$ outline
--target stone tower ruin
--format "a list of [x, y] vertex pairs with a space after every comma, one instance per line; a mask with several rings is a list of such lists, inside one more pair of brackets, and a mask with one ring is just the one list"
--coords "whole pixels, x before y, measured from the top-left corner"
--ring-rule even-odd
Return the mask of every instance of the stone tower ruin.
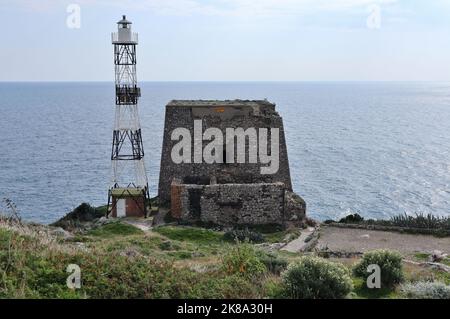
[[[246, 100], [207, 101], [203, 100], [173, 100], [166, 107], [165, 122], [158, 193], [161, 204], [169, 206], [172, 217], [187, 222], [199, 222], [216, 224], [225, 226], [248, 225], [301, 225], [305, 219], [306, 205], [301, 197], [293, 193], [282, 118], [275, 109], [275, 105], [265, 100], [250, 101]], [[205, 146], [213, 140], [212, 136], [206, 136], [211, 129], [218, 135], [223, 135], [220, 139], [216, 137], [215, 143], [220, 145], [212, 151], [215, 161], [202, 158], [202, 151], [206, 152]], [[179, 151], [179, 144], [182, 139], [178, 132], [189, 134], [190, 138], [185, 138], [190, 148]], [[273, 162], [263, 161], [263, 155], [270, 155]], [[244, 137], [239, 141], [239, 137], [229, 133], [244, 133]], [[179, 155], [184, 158], [183, 163], [173, 157]], [[245, 147], [239, 150], [239, 142], [243, 142]], [[279, 147], [270, 149], [276, 143]]]

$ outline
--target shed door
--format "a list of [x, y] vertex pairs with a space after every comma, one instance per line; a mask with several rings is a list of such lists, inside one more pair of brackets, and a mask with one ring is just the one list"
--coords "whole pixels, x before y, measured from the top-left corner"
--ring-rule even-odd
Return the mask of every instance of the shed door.
[[117, 213], [117, 217], [125, 217], [126, 215], [126, 200], [124, 199], [118, 199], [117, 202], [116, 207]]

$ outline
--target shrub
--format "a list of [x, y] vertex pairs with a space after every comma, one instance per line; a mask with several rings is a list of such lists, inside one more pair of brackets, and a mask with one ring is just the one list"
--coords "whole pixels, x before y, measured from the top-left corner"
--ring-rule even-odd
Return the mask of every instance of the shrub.
[[289, 298], [289, 297], [285, 295], [285, 291], [284, 286], [280, 277], [276, 276], [269, 276], [264, 282], [263, 290], [265, 294], [265, 297], [271, 299], [285, 299]]
[[401, 290], [403, 295], [408, 298], [413, 299], [450, 299], [450, 286], [444, 284], [440, 282], [419, 282], [407, 284], [402, 286]]
[[253, 231], [252, 231], [247, 228], [242, 230], [237, 229], [229, 231], [224, 234], [224, 240], [229, 241], [236, 241], [236, 240], [241, 242], [248, 241], [254, 243], [260, 243], [264, 241], [264, 236], [260, 233]]
[[[359, 224], [365, 226], [395, 227], [399, 231], [414, 234], [430, 234], [439, 237], [446, 237], [450, 236], [450, 217], [441, 217], [430, 214], [419, 214], [411, 215], [405, 214], [391, 217], [389, 220], [378, 220], [370, 219], [366, 220], [358, 214], [349, 215], [339, 221], [339, 223], [350, 224]], [[323, 224], [331, 224], [336, 222], [333, 220], [326, 220]]]
[[239, 275], [220, 275], [212, 273], [212, 274], [206, 273], [208, 274], [201, 274], [202, 279], [193, 285], [192, 290], [189, 294], [186, 294], [186, 298], [199, 298], [218, 299], [231, 298], [235, 299], [246, 298], [262, 298], [262, 292], [258, 285], [249, 280]]
[[331, 262], [321, 258], [305, 256], [300, 258], [300, 260], [289, 265], [286, 271], [282, 275], [283, 283], [286, 296], [297, 299], [337, 299], [346, 297], [350, 293], [353, 287], [350, 271], [344, 265]]
[[381, 283], [387, 287], [391, 287], [397, 284], [402, 282], [404, 278], [402, 267], [402, 259], [401, 255], [397, 252], [386, 250], [375, 250], [364, 254], [361, 260], [354, 268], [354, 275], [365, 278], [369, 275], [367, 269], [369, 265], [378, 265], [381, 270]]
[[289, 262], [285, 259], [280, 257], [275, 254], [263, 252], [258, 253], [258, 257], [260, 260], [265, 266], [268, 271], [274, 274], [278, 275], [287, 268]]
[[222, 262], [222, 267], [225, 272], [230, 275], [235, 274], [248, 278], [256, 277], [262, 274], [267, 271], [267, 270], [264, 264], [258, 257], [258, 255], [254, 248], [249, 244], [239, 244], [231, 248], [230, 251], [223, 257]]
[[364, 221], [364, 218], [358, 214], [357, 213], [346, 216], [339, 221], [339, 223], [356, 224], [360, 223]]
[[402, 215], [391, 217], [390, 224], [401, 227], [423, 228], [428, 229], [445, 229], [450, 230], [450, 217], [443, 217], [435, 216], [431, 214], [426, 215], [422, 214], [416, 214], [415, 216], [411, 216], [406, 214]]

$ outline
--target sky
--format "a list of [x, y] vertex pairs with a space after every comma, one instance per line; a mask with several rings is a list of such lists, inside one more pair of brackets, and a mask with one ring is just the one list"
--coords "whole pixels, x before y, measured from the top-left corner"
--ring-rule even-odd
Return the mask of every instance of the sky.
[[124, 13], [133, 23], [133, 31], [139, 33], [138, 60], [138, 78], [142, 81], [450, 81], [450, 0], [200, 0], [0, 0], [0, 18], [4, 29], [0, 51], [0, 81], [112, 81], [114, 76], [111, 39], [110, 33], [117, 30], [116, 23]]

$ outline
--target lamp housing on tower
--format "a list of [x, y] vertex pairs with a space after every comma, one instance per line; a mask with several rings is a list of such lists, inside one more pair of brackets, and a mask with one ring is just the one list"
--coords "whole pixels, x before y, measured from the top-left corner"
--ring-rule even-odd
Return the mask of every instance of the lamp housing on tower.
[[138, 44], [138, 34], [132, 32], [131, 27], [132, 22], [131, 22], [127, 20], [125, 15], [123, 15], [122, 20], [121, 20], [117, 22], [118, 26], [118, 32], [116, 32], [112, 33], [112, 44]]

